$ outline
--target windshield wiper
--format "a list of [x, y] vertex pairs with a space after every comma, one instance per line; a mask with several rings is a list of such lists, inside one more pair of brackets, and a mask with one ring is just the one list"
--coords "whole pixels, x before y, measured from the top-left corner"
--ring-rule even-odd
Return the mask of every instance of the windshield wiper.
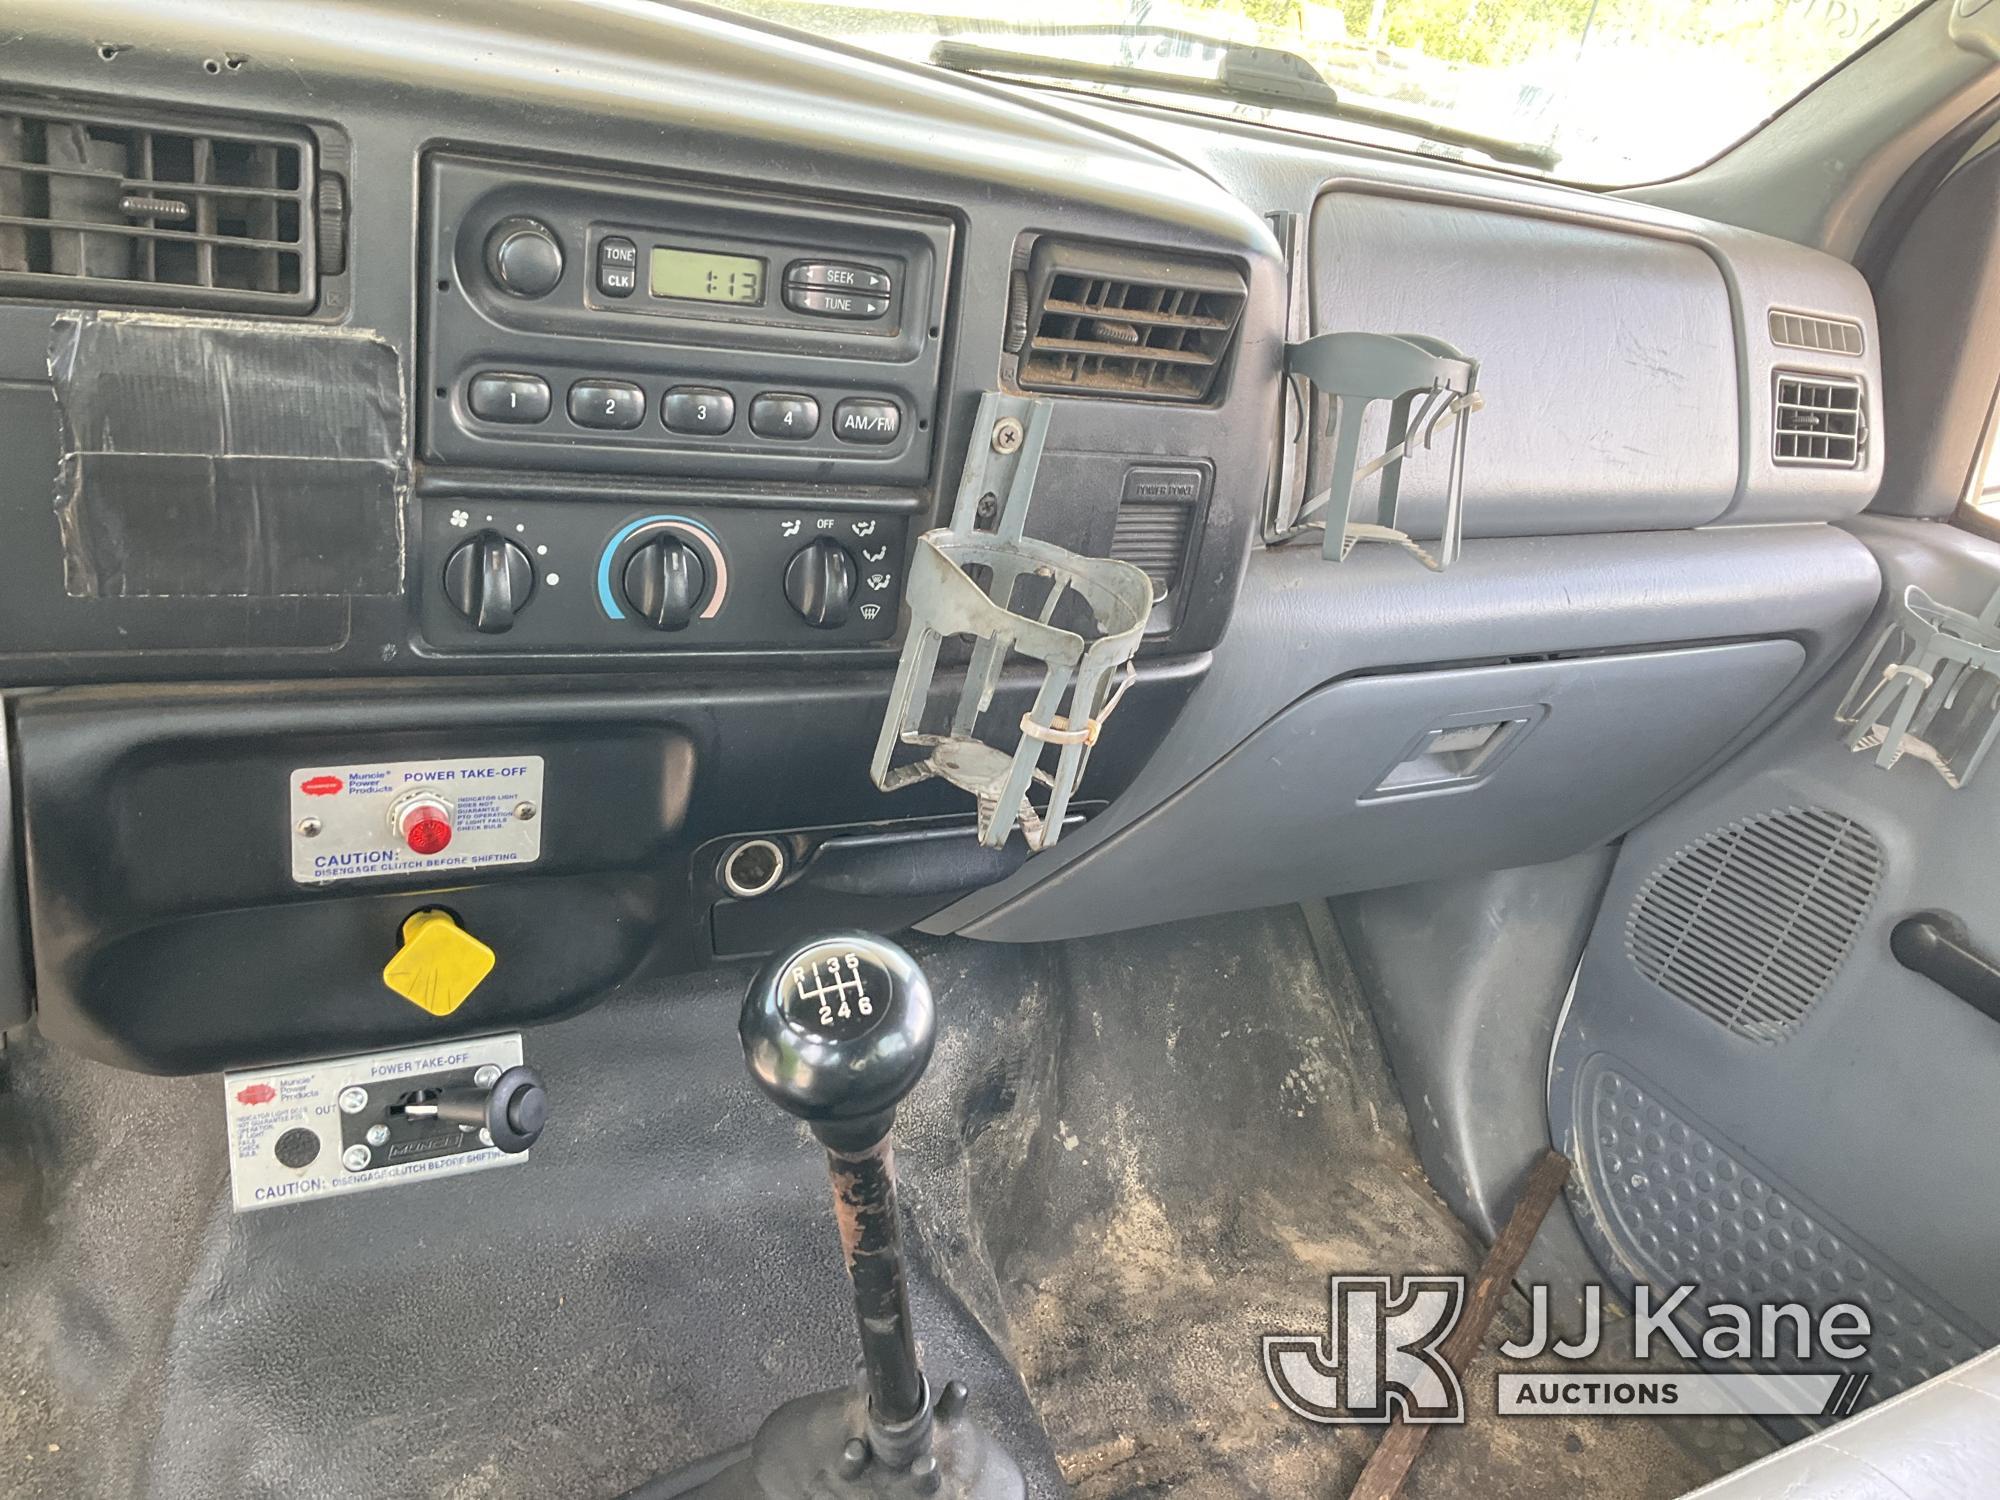
[[[1386, 129], [1476, 151], [1496, 161], [1550, 171], [1560, 158], [1554, 149], [1505, 139], [1402, 113], [1359, 105], [1341, 99], [1307, 59], [1284, 49], [1243, 45], [1157, 28], [1123, 28], [1110, 35], [1175, 38], [1221, 52], [1219, 72], [1212, 78], [1116, 64], [1101, 64], [993, 47], [949, 38], [935, 42], [928, 57], [932, 65], [966, 73], [1075, 81], [1211, 97], [1233, 102], [1293, 110]], [[1097, 33], [1101, 28], [1063, 27], [1058, 34]]]

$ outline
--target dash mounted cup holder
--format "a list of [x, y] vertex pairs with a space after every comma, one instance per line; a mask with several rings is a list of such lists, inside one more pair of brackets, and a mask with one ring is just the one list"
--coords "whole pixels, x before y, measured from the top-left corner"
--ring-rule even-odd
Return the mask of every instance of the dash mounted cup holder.
[[[1033, 851], [1055, 844], [1090, 751], [1135, 674], [1132, 662], [1154, 602], [1153, 583], [1140, 568], [1119, 560], [1082, 556], [1023, 534], [1053, 404], [1045, 399], [985, 394], [950, 526], [921, 535], [905, 589], [911, 624], [871, 768], [872, 780], [885, 792], [931, 778], [943, 779], [976, 798], [980, 842], [998, 848], [1018, 825]], [[973, 644], [965, 680], [946, 730], [924, 728], [941, 645], [950, 636], [970, 636]], [[1032, 705], [1014, 725], [982, 726], [1003, 670], [1014, 655], [1040, 662], [1044, 673]], [[900, 747], [923, 751], [920, 760], [894, 765]], [[1051, 746], [1058, 750], [1053, 771], [1042, 764]], [[1030, 789], [1047, 791], [1039, 808]], [[979, 529], [983, 512], [994, 529]]]

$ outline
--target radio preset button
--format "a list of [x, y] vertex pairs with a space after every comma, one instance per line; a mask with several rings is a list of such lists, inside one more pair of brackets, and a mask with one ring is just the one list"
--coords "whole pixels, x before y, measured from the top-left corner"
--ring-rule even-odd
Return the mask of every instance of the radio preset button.
[[793, 310], [823, 316], [859, 319], [879, 318], [888, 310], [889, 302], [887, 297], [805, 287], [788, 284], [785, 289], [786, 304]]
[[643, 420], [645, 409], [645, 395], [639, 386], [628, 382], [605, 380], [587, 380], [574, 383], [568, 393], [567, 408], [571, 420], [581, 427], [626, 430], [638, 427]]
[[790, 440], [802, 440], [811, 437], [818, 429], [820, 417], [818, 402], [810, 396], [768, 392], [756, 396], [750, 404], [748, 421], [752, 432], [761, 437]]
[[735, 415], [734, 397], [730, 392], [717, 388], [682, 386], [669, 389], [663, 398], [662, 419], [666, 428], [677, 433], [711, 435], [726, 433], [733, 426]]
[[546, 419], [551, 408], [551, 393], [546, 381], [535, 375], [499, 372], [484, 372], [473, 377], [468, 387], [467, 404], [473, 415], [483, 421], [520, 424], [536, 423]]
[[872, 398], [852, 398], [841, 401], [835, 408], [833, 415], [833, 430], [836, 437], [845, 442], [875, 445], [894, 443], [900, 431], [901, 409], [894, 401]]
[[891, 277], [878, 268], [852, 264], [801, 260], [793, 262], [787, 269], [785, 279], [788, 286], [803, 288], [821, 288], [886, 296], [892, 289]]

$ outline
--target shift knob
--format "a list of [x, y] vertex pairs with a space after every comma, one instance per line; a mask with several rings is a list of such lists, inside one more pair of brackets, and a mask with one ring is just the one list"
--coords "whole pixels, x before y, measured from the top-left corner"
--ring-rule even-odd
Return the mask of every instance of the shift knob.
[[930, 988], [920, 968], [904, 949], [878, 936], [837, 932], [794, 945], [773, 956], [752, 982], [740, 1016], [739, 1033], [749, 1071], [760, 1088], [782, 1108], [812, 1125], [824, 1144], [853, 1149], [879, 1139], [892, 1124], [895, 1106], [921, 1079], [935, 1042], [935, 1016]]

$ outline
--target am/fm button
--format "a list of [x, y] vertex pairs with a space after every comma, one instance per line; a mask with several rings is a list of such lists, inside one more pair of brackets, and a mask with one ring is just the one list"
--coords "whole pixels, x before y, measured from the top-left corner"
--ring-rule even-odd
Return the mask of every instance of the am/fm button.
[[884, 445], [894, 442], [900, 432], [901, 408], [893, 401], [869, 398], [852, 398], [840, 402], [834, 410], [833, 429], [836, 437], [845, 442], [875, 445]]

